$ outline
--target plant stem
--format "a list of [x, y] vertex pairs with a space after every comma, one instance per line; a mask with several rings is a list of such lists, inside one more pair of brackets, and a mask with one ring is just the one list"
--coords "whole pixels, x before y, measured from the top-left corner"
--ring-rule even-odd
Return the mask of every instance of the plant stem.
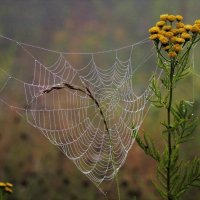
[[167, 110], [168, 126], [168, 158], [167, 175], [167, 182], [168, 200], [172, 200], [171, 194], [170, 179], [170, 174], [171, 162], [172, 148], [171, 133], [172, 135], [171, 126], [171, 108], [172, 104], [173, 90], [173, 83], [174, 67], [174, 60], [172, 59], [171, 58], [170, 74], [169, 91], [169, 102]]
[[0, 200], [5, 200], [3, 195], [3, 191], [1, 189], [0, 191]]

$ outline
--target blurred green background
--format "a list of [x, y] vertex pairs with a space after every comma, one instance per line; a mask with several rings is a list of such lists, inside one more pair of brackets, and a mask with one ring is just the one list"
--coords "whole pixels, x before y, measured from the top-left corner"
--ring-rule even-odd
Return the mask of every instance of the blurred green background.
[[[179, 14], [183, 15], [185, 23], [192, 23], [195, 19], [200, 18], [200, 0], [170, 0], [166, 1], [162, 0], [54, 0], [0, 0], [0, 34], [10, 37], [23, 42], [61, 51], [84, 52], [99, 51], [107, 49], [114, 49], [125, 45], [129, 45], [148, 37], [148, 28], [152, 26], [158, 19], [159, 15], [165, 13]], [[14, 192], [9, 199], [18, 200], [84, 200], [105, 199], [103, 195], [98, 190], [83, 174], [79, 172], [71, 161], [65, 157], [63, 153], [50, 143], [46, 139], [38, 130], [32, 127], [22, 118], [3, 104], [0, 104], [0, 181], [11, 181], [14, 185]], [[151, 182], [151, 178], [154, 177], [155, 167], [155, 163], [143, 153], [135, 143], [132, 148], [124, 165], [119, 172], [120, 186], [123, 200], [133, 200], [135, 196], [140, 200], [158, 200], [160, 199]], [[180, 84], [176, 92], [176, 99], [185, 97], [189, 100], [195, 100], [196, 104], [196, 112], [199, 116], [200, 98], [200, 79], [196, 76], [191, 76]], [[5, 68], [8, 72], [17, 73], [20, 71], [20, 64], [16, 70], [17, 56], [15, 46], [7, 43], [0, 38], [0, 68]], [[161, 145], [159, 141], [161, 129], [159, 121], [165, 116], [160, 111], [152, 107], [141, 128], [141, 132], [145, 131], [153, 137], [158, 145]], [[200, 138], [199, 129], [196, 132], [196, 139], [182, 148], [182, 156], [185, 158], [191, 158], [195, 155], [200, 155]], [[197, 189], [193, 189], [185, 195], [183, 199], [192, 200], [200, 199], [200, 191]], [[197, 45], [194, 53], [195, 63], [195, 73], [200, 74], [200, 55], [199, 57], [200, 50]], [[115, 186], [112, 187], [108, 195], [114, 200], [116, 196]], [[20, 102], [20, 96], [14, 88], [13, 101], [17, 98]], [[142, 74], [145, 74], [148, 66], [142, 68]], [[28, 76], [27, 71], [21, 72], [23, 76]], [[23, 55], [19, 58], [24, 61], [27, 58]], [[142, 83], [142, 75], [136, 78]], [[3, 80], [3, 75], [0, 74], [0, 84]]]

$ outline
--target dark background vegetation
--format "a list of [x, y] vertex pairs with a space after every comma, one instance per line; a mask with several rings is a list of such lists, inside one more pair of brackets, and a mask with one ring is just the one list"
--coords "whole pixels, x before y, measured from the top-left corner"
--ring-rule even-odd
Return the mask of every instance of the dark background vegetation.
[[[52, 49], [64, 51], [97, 51], [117, 48], [126, 45], [134, 43], [148, 37], [148, 28], [153, 25], [161, 13], [183, 14], [186, 22], [190, 23], [195, 19], [200, 17], [200, 0], [170, 0], [166, 1], [162, 0], [55, 0], [0, 0], [0, 33], [4, 35], [20, 41]], [[65, 157], [63, 153], [54, 146], [50, 144], [46, 138], [35, 129], [26, 123], [26, 121], [4, 105], [0, 105], [0, 181], [11, 181], [14, 185], [14, 192], [9, 199], [18, 200], [85, 200], [104, 199], [104, 197], [98, 190], [83, 174], [79, 172], [71, 161]], [[132, 148], [124, 165], [119, 173], [121, 191], [123, 200], [131, 200], [136, 196], [138, 200], [160, 200], [159, 196], [155, 191], [151, 182], [151, 178], [154, 177], [155, 163], [143, 153], [135, 143]], [[196, 108], [197, 114], [199, 114], [200, 100], [199, 85], [200, 79], [195, 76], [190, 76], [187, 80], [182, 82], [176, 93], [177, 99], [185, 96], [191, 101], [193, 97], [196, 102]], [[153, 137], [160, 148], [160, 140], [160, 121], [165, 115], [152, 107], [141, 128], [141, 132], [145, 131]], [[0, 55], [0, 67], [13, 71], [20, 71], [14, 66], [16, 56], [12, 47], [1, 42]], [[200, 152], [200, 135], [198, 129], [196, 132], [196, 139], [182, 148], [182, 158], [191, 158]], [[192, 200], [200, 199], [200, 191], [194, 189], [185, 195], [183, 199]], [[195, 72], [200, 75], [199, 52], [198, 46], [195, 51]], [[116, 194], [114, 186], [109, 195], [114, 199]], [[21, 99], [16, 90], [14, 97]], [[148, 66], [143, 68], [142, 74], [145, 74]], [[23, 76], [27, 76], [28, 71], [24, 71]], [[137, 79], [142, 80], [142, 75]]]

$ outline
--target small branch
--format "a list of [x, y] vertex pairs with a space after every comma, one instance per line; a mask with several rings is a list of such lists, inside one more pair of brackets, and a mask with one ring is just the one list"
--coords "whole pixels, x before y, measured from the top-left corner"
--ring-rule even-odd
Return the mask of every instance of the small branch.
[[65, 88], [63, 87], [65, 86], [61, 86], [57, 85], [58, 86], [54, 86], [48, 89], [43, 90], [42, 93], [48, 93], [54, 90], [57, 90]]
[[103, 120], [105, 128], [108, 133], [109, 134], [110, 134], [109, 131], [107, 123], [104, 115], [99, 103], [92, 94], [89, 88], [87, 86], [85, 91], [84, 89], [83, 89], [69, 84], [64, 82], [65, 83], [63, 83], [59, 85], [52, 86], [51, 88], [46, 89], [42, 91], [43, 95], [45, 93], [49, 93], [54, 90], [59, 90], [65, 88], [70, 88], [68, 89], [79, 91], [85, 94], [95, 103], [99, 110], [101, 116]]
[[[86, 91], [80, 88], [74, 86], [67, 83], [63, 83], [64, 87], [66, 87], [70, 89], [79, 91], [84, 93], [89, 96]], [[87, 88], [87, 87], [86, 86], [86, 88]]]
[[83, 89], [73, 86], [67, 83], [63, 82], [62, 84], [59, 84], [51, 87], [42, 91], [43, 95], [44, 93], [48, 93], [54, 90], [58, 90], [61, 89], [66, 88], [66, 87], [70, 89], [79, 91], [84, 93], [88, 95]]
[[105, 128], [109, 135], [110, 135], [107, 123], [105, 117], [103, 113], [103, 111], [100, 106], [99, 103], [94, 97], [89, 89], [89, 88], [86, 87], [86, 89], [88, 93], [87, 94], [95, 103], [99, 110], [103, 120]]

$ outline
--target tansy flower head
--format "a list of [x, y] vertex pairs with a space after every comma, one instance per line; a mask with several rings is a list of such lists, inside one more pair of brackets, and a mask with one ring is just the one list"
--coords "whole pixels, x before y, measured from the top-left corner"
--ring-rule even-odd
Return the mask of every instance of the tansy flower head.
[[0, 187], [6, 187], [6, 184], [4, 182], [0, 182]]
[[174, 35], [174, 33], [169, 31], [170, 32], [166, 32], [165, 35], [165, 37], [170, 38]]
[[166, 25], [165, 26], [164, 25], [162, 29], [166, 31], [170, 31], [172, 28], [172, 26]]
[[167, 44], [169, 40], [164, 36], [161, 36], [159, 39], [162, 44]]
[[178, 21], [182, 21], [183, 20], [183, 16], [179, 15], [176, 15], [176, 20]]
[[161, 35], [165, 35], [166, 33], [166, 31], [162, 30], [160, 30], [159, 33]]
[[195, 26], [197, 26], [200, 30], [200, 23], [196, 23]]
[[149, 38], [150, 40], [154, 40], [158, 39], [158, 34], [152, 34]]
[[183, 33], [187, 31], [186, 30], [185, 28], [179, 28], [178, 31], [179, 33]]
[[177, 55], [178, 54], [174, 51], [170, 51], [168, 54], [169, 57], [172, 58], [176, 57]]
[[7, 192], [12, 193], [13, 191], [11, 188], [7, 187], [6, 186], [4, 190]]
[[164, 21], [158, 21], [156, 24], [156, 26], [161, 27], [165, 25], [167, 23]]
[[185, 33], [185, 32], [181, 34], [181, 38], [182, 38], [186, 40], [190, 40], [192, 37], [189, 33]]
[[178, 37], [173, 36], [175, 37], [173, 37], [169, 40], [173, 43], [176, 43], [176, 39], [177, 41]]
[[154, 34], [159, 32], [161, 30], [157, 27], [155, 26], [149, 29], [149, 33]]
[[167, 20], [168, 18], [168, 21], [172, 22], [176, 20], [176, 16], [172, 15], [168, 15]]
[[172, 29], [171, 32], [175, 35], [179, 34], [179, 30], [175, 28], [176, 29]]
[[174, 45], [173, 45], [172, 49], [177, 53], [179, 53], [182, 49], [183, 48], [179, 45], [181, 44], [176, 44]]
[[163, 37], [163, 34], [156, 34], [158, 35], [158, 39], [160, 39], [160, 37]]
[[8, 182], [7, 181], [6, 186], [11, 187], [13, 187], [13, 184], [12, 184]]
[[192, 29], [192, 25], [188, 24], [183, 27], [188, 31], [190, 31]]
[[180, 44], [181, 44], [185, 42], [185, 39], [181, 38], [176, 38], [176, 42]]
[[180, 22], [179, 21], [176, 25], [177, 28], [183, 28], [185, 26], [184, 23]]
[[200, 19], [196, 20], [195, 19], [195, 24], [200, 24]]
[[168, 18], [168, 14], [162, 14], [161, 16], [160, 14], [160, 19], [164, 21], [166, 21]]
[[194, 33], [199, 33], [200, 32], [200, 28], [196, 25], [198, 24], [196, 24], [192, 26], [191, 32]]

